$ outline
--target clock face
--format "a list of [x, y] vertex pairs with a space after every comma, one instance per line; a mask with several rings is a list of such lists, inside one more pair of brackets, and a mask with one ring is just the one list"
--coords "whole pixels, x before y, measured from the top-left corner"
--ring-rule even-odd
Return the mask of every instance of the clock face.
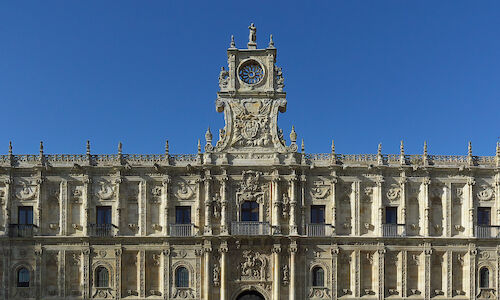
[[264, 76], [264, 72], [260, 64], [255, 61], [248, 61], [239, 67], [239, 76], [241, 80], [245, 83], [250, 84], [256, 84], [260, 82]]

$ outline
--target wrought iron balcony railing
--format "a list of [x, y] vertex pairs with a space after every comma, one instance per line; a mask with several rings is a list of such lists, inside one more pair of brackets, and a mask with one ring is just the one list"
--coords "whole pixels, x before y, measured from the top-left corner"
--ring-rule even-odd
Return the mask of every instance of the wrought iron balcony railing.
[[317, 237], [332, 236], [333, 234], [333, 226], [330, 224], [307, 224], [307, 236], [312, 237]]
[[194, 224], [170, 224], [170, 236], [179, 237], [187, 237], [194, 236], [195, 231], [194, 230]]
[[269, 223], [267, 222], [249, 222], [245, 221], [243, 222], [232, 222], [231, 225], [231, 234], [234, 235], [248, 235], [252, 236], [259, 235], [269, 235], [271, 227]]
[[478, 238], [500, 238], [500, 226], [488, 225], [477, 225], [476, 228], [475, 236]]
[[406, 235], [406, 224], [382, 224], [382, 231], [383, 237], [405, 237]]
[[9, 227], [9, 237], [31, 237], [35, 234], [37, 226], [32, 224], [10, 224]]
[[88, 235], [94, 237], [112, 237], [116, 235], [116, 231], [115, 230], [116, 226], [112, 224], [89, 224], [88, 227]]

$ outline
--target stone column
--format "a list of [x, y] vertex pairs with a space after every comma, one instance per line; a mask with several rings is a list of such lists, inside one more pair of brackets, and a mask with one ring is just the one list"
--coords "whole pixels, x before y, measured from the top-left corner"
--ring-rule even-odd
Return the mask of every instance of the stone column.
[[451, 298], [453, 295], [452, 275], [453, 267], [453, 256], [452, 258], [453, 253], [451, 250], [447, 250], [445, 255], [446, 259], [445, 267], [446, 285], [444, 290], [445, 292], [445, 297]]
[[290, 245], [290, 273], [289, 294], [289, 300], [295, 300], [297, 299], [296, 290], [296, 284], [297, 286], [296, 277], [296, 253], [297, 255], [298, 247], [296, 241], [293, 241]]
[[64, 250], [59, 250], [57, 258], [58, 260], [58, 277], [57, 275], [58, 281], [58, 291], [59, 289], [58, 295], [63, 299], [67, 298], [66, 297], [65, 293], [66, 291], [65, 284], [66, 280], [65, 273], [66, 275], [65, 269], [66, 269], [65, 265], [66, 261], [66, 251]]
[[66, 180], [62, 180], [60, 184], [59, 193], [59, 199], [60, 203], [59, 208], [59, 235], [63, 235], [62, 236], [66, 235], [67, 229], [67, 218], [68, 196], [68, 184]]
[[279, 175], [276, 171], [272, 179], [272, 205], [273, 209], [272, 214], [272, 226], [273, 234], [280, 234], [281, 232], [280, 219], [280, 212], [281, 202], [279, 190], [279, 183], [280, 179]]
[[401, 264], [400, 262], [401, 270], [401, 294], [403, 298], [406, 298], [407, 296], [408, 285], [407, 284], [408, 264], [407, 258], [408, 254], [406, 250], [402, 250], [404, 251], [401, 251]]
[[[332, 205], [331, 218], [331, 224], [333, 228], [332, 231], [336, 233], [337, 230], [336, 225], [337, 216], [336, 189], [336, 185], [338, 181], [338, 179], [335, 172], [332, 172], [331, 185], [331, 201]], [[334, 299], [333, 295], [332, 298]]]
[[44, 179], [41, 175], [42, 174], [39, 174], [39, 178], [36, 180], [38, 192], [36, 195], [36, 201], [33, 210], [34, 210], [33, 223], [38, 226], [38, 234], [42, 235], [45, 230], [45, 224], [42, 223], [43, 203], [43, 199], [42, 195], [45, 195], [45, 185], [43, 185]]
[[385, 271], [385, 254], [386, 250], [384, 248], [377, 250], [378, 254], [378, 264], [377, 262], [378, 270], [377, 278], [378, 280], [378, 288], [377, 295], [379, 300], [383, 300], [384, 299], [385, 287], [385, 275], [384, 277]]
[[227, 207], [228, 203], [227, 196], [227, 187], [228, 181], [229, 179], [227, 175], [224, 175], [221, 179], [222, 183], [221, 188], [221, 217], [220, 232], [223, 236], [224, 235], [230, 234], [228, 230], [229, 226], [227, 220]]
[[164, 247], [165, 247], [163, 251], [163, 299], [168, 300], [166, 299], [170, 299], [170, 284], [169, 280], [170, 276], [170, 257], [171, 253], [170, 246], [169, 244], [165, 244]]
[[35, 275], [34, 282], [36, 290], [35, 292], [36, 296], [36, 299], [41, 299], [43, 286], [41, 281], [42, 267], [43, 269], [42, 258], [42, 250], [41, 245], [37, 245], [36, 244], [34, 254], [35, 252]]
[[280, 259], [281, 245], [279, 244], [274, 244], [273, 249], [272, 247], [273, 259], [273, 282], [272, 287], [273, 295], [272, 300], [280, 300]]
[[138, 273], [139, 271], [139, 295], [142, 299], [146, 297], [146, 286], [145, 279], [146, 259], [146, 251], [144, 250], [140, 250], [139, 253], [139, 257], [137, 267], [139, 268]]
[[352, 222], [353, 228], [352, 226], [353, 231], [352, 232], [355, 236], [359, 236], [361, 233], [360, 228], [361, 222], [360, 211], [361, 207], [360, 198], [360, 181], [354, 181], [352, 184], [352, 188], [354, 196], [354, 201], [352, 201], [354, 216], [353, 214]]
[[452, 217], [452, 195], [451, 191], [452, 185], [451, 183], [447, 183], [444, 189], [444, 194], [443, 196], [445, 208], [444, 212], [444, 225], [443, 227], [445, 228], [444, 233], [446, 237], [451, 237], [452, 235], [452, 228], [453, 224]]
[[83, 299], [89, 299], [90, 297], [90, 248], [86, 248], [82, 250], [83, 258], [83, 264], [82, 262], [83, 269], [82, 274], [83, 272]]
[[470, 278], [469, 285], [469, 297], [467, 297], [471, 300], [475, 300], [477, 296], [476, 293], [476, 262], [477, 250], [475, 246], [476, 245], [470, 244], [469, 247], [469, 280]]
[[375, 226], [379, 229], [378, 235], [383, 237], [383, 226], [384, 220], [383, 222], [384, 210], [382, 194], [382, 189], [383, 183], [384, 181], [382, 176], [379, 176], [376, 181], [376, 193], [374, 193], [374, 200], [376, 204], [378, 211], [377, 218]]
[[211, 203], [212, 199], [210, 194], [211, 178], [212, 177], [208, 176], [204, 179], [204, 210], [205, 215], [204, 219], [204, 234], [208, 235], [212, 235], [211, 215]]
[[362, 296], [360, 294], [360, 281], [361, 271], [360, 273], [361, 267], [360, 261], [361, 259], [360, 255], [360, 251], [361, 250], [358, 249], [354, 250], [354, 256], [353, 263], [351, 269], [353, 271], [351, 276], [354, 277], [354, 297], [360, 298], [358, 297]]
[[147, 192], [148, 186], [147, 181], [143, 180], [140, 182], [139, 189], [138, 209], [139, 213], [138, 220], [139, 226], [139, 230], [140, 236], [144, 236], [147, 235], [147, 221], [146, 217], [147, 205]]
[[[11, 187], [12, 181], [9, 177], [9, 179], [5, 180], [4, 185], [5, 183], [5, 202], [4, 221], [3, 225], [5, 232], [6, 236], [8, 236], [9, 232], [9, 225], [11, 221], [10, 219], [11, 213], [10, 215], [11, 209]], [[7, 292], [8, 291], [4, 292], [7, 293]], [[8, 273], [3, 273], [6, 274]], [[8, 276], [3, 276], [6, 277]]]
[[3, 274], [4, 274], [2, 279], [3, 281], [3, 298], [4, 300], [8, 300], [9, 298], [10, 280], [9, 282], [10, 276], [6, 275], [9, 274], [11, 249], [7, 248], [3, 248], [2, 255], [3, 253], [3, 266], [2, 264], [3, 270]]
[[116, 209], [116, 214], [114, 222], [116, 222], [115, 224], [117, 227], [116, 231], [116, 235], [120, 235], [121, 234], [122, 216], [121, 217], [122, 207], [121, 199], [120, 195], [121, 189], [120, 183], [121, 184], [123, 180], [121, 177], [117, 177], [114, 182], [116, 186], [116, 202], [117, 200]]
[[298, 235], [298, 229], [296, 217], [297, 196], [296, 192], [297, 186], [297, 177], [294, 173], [290, 179], [290, 200], [289, 227], [289, 234], [292, 235]]
[[467, 214], [465, 217], [467, 218], [466, 229], [465, 235], [469, 237], [473, 237], [475, 232], [474, 227], [474, 211], [473, 189], [474, 184], [475, 186], [475, 181], [474, 177], [469, 177], [466, 184], [465, 189], [464, 195], [465, 197], [464, 201], [468, 210]]
[[400, 179], [399, 177], [399, 182], [401, 193], [401, 199], [400, 214], [400, 218], [398, 218], [398, 223], [401, 224], [405, 224], [404, 232], [406, 233], [407, 231], [406, 220], [407, 214], [406, 210], [407, 211], [406, 207], [407, 205], [406, 188], [407, 178], [405, 174], [405, 172], [402, 172]]
[[337, 245], [332, 245], [331, 249], [332, 261], [332, 272], [331, 276], [332, 280], [331, 293], [331, 298], [332, 300], [336, 300], [337, 298], [338, 284], [338, 259], [339, 249]]
[[[432, 249], [427, 248], [424, 251], [424, 299], [428, 300], [431, 296], [431, 282], [430, 284], [431, 276], [431, 261]], [[424, 247], [428, 247], [428, 245], [424, 245]]]
[[196, 199], [195, 218], [194, 225], [196, 232], [197, 235], [202, 234], [203, 232], [201, 224], [201, 217], [200, 213], [201, 207], [201, 191], [202, 187], [201, 183], [204, 182], [200, 179], [202, 178], [197, 178], [196, 181], [197, 192], [196, 193]]
[[302, 234], [305, 234], [306, 232], [306, 224], [305, 209], [306, 205], [305, 200], [305, 189], [307, 181], [307, 176], [303, 174], [300, 178], [301, 182], [301, 218]]
[[115, 292], [116, 294], [115, 299], [121, 299], [121, 288], [122, 284], [121, 279], [121, 260], [122, 250], [121, 248], [117, 248], [116, 250], [115, 248]]
[[161, 202], [163, 206], [162, 231], [162, 235], [166, 236], [168, 234], [169, 218], [169, 198], [168, 200], [169, 192], [169, 187], [171, 180], [169, 175], [165, 175], [162, 182], [163, 186], [162, 200]]
[[431, 182], [430, 178], [428, 177], [424, 177], [422, 181], [421, 192], [421, 197], [420, 202], [423, 203], [424, 212], [423, 217], [424, 215], [423, 222], [423, 236], [429, 236], [430, 234], [430, 213], [429, 192], [429, 186]]
[[84, 178], [84, 193], [82, 201], [83, 213], [83, 220], [81, 220], [82, 229], [83, 233], [84, 236], [88, 236], [88, 228], [90, 223], [89, 214], [91, 195], [91, 186], [92, 180], [87, 174]]
[[227, 242], [222, 242], [219, 250], [220, 254], [220, 267], [221, 265], [220, 272], [220, 300], [228, 300], [227, 279], [227, 261], [226, 255], [228, 251], [228, 247]]
[[210, 277], [211, 279], [210, 272], [210, 257], [212, 249], [210, 243], [206, 243], [203, 248], [204, 257], [203, 284], [203, 299], [205, 300], [209, 300], [210, 298]]

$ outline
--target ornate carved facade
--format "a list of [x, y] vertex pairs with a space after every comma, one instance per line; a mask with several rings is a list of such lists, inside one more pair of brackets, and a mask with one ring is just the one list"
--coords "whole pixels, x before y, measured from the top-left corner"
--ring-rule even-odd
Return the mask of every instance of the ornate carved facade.
[[220, 71], [216, 110], [224, 114], [225, 124], [215, 142], [209, 129], [206, 133], [206, 144], [193, 155], [170, 155], [167, 142], [164, 154], [151, 155], [122, 154], [120, 144], [117, 155], [92, 155], [88, 143], [86, 155], [53, 155], [44, 153], [42, 144], [38, 155], [13, 155], [11, 146], [8, 154], [0, 156], [0, 285], [0, 299], [217, 299], [228, 300], [261, 299], [499, 299], [500, 281], [500, 145], [493, 157], [474, 157], [470, 145], [468, 156], [439, 156], [427, 154], [426, 146], [422, 155], [406, 155], [402, 144], [400, 154], [384, 155], [380, 146], [377, 155], [348, 155], [335, 153], [334, 144], [327, 154], [305, 154], [303, 143], [300, 150], [293, 127], [287, 144], [277, 121], [279, 113], [285, 112], [287, 104], [282, 70], [276, 64], [276, 51], [272, 39], [266, 49], [256, 49], [256, 28], [251, 24], [248, 49], [238, 49], [232, 40], [228, 53], [228, 67]]

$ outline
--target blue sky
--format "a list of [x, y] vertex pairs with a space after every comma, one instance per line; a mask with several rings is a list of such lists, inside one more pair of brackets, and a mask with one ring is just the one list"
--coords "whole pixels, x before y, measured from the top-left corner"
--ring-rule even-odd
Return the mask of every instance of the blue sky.
[[0, 92], [1, 110], [0, 153], [7, 153], [9, 139], [13, 141], [15, 153], [38, 153], [38, 142], [43, 139], [46, 153], [84, 153], [86, 139], [91, 139], [93, 153], [116, 153], [118, 141], [122, 141], [124, 153], [163, 153], [165, 139], [169, 139], [172, 153], [195, 153], [198, 138], [202, 139], [208, 125], [216, 132], [223, 124], [223, 115], [214, 110], [220, 67], [226, 64], [226, 51], [233, 33], [238, 47], [246, 47], [249, 22], [256, 23], [258, 46], [265, 47], [272, 33], [278, 52], [277, 64], [283, 67], [289, 110], [280, 116], [279, 123], [286, 137], [294, 124], [300, 138], [304, 138], [307, 152], [330, 152], [331, 138], [335, 139], [337, 153], [376, 153], [378, 143], [382, 141], [384, 153], [398, 153], [400, 140], [404, 139], [407, 153], [422, 153], [422, 143], [427, 139], [430, 154], [466, 154], [468, 141], [472, 140], [474, 155], [493, 155], [500, 132], [500, 1], [198, 1], [1, 1], [0, 6]]

